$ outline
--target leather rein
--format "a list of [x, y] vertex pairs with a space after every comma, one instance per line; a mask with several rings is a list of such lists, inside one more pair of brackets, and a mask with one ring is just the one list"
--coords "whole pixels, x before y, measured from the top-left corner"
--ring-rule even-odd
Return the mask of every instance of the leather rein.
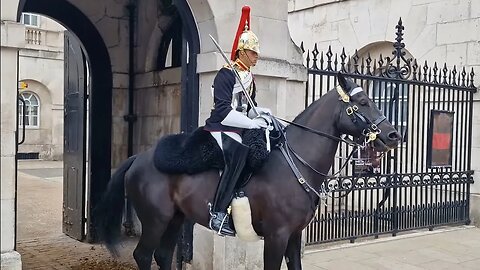
[[[314, 189], [303, 176], [293, 160], [292, 155], [305, 166], [312, 170], [317, 174], [323, 176], [327, 179], [332, 179], [337, 177], [343, 170], [351, 159], [355, 151], [366, 146], [369, 142], [373, 142], [382, 131], [377, 126], [387, 118], [382, 114], [379, 118], [372, 122], [364, 115], [358, 111], [358, 106], [351, 103], [349, 95], [338, 85], [336, 89], [346, 107], [345, 111], [355, 125], [361, 132], [365, 139], [365, 144], [359, 144], [351, 140], [347, 137], [337, 137], [311, 128], [297, 123], [274, 116], [274, 121], [272, 121], [276, 130], [280, 131], [280, 135], [284, 139], [277, 145], [292, 170], [299, 183], [309, 195], [311, 190], [326, 206], [326, 201], [327, 197], [331, 197], [328, 192], [325, 186], [325, 181], [323, 181], [319, 190]], [[354, 147], [344, 163], [338, 171], [331, 175], [326, 174], [318, 171], [293, 150], [287, 140], [285, 127], [280, 124], [278, 120], [285, 122], [293, 126], [298, 127], [308, 132], [340, 142], [343, 142]], [[352, 184], [344, 194], [337, 197], [339, 198], [346, 197], [353, 189], [355, 185], [353, 182]]]

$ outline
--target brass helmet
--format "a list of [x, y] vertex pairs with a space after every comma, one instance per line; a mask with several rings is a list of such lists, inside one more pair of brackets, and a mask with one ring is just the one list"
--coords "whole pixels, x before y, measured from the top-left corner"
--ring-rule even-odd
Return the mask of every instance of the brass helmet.
[[250, 7], [245, 5], [242, 9], [242, 14], [236, 36], [232, 48], [231, 59], [235, 61], [235, 56], [237, 51], [242, 50], [250, 50], [260, 54], [259, 42], [258, 38], [250, 29]]

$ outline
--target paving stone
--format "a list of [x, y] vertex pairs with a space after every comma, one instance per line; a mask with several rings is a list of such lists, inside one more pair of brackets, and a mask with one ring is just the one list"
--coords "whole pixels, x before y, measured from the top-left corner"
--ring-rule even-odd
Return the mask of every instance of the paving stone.
[[[421, 230], [413, 234], [403, 234], [396, 237], [389, 237], [353, 244], [342, 245], [342, 249], [337, 245], [322, 246], [322, 250], [314, 250], [315, 247], [309, 247], [302, 259], [304, 270], [380, 269], [406, 269], [410, 270], [429, 269], [479, 269], [480, 261], [480, 229], [472, 227], [458, 227], [432, 231]], [[28, 237], [20, 235], [17, 244], [17, 250], [22, 256], [23, 269], [31, 269], [35, 270], [50, 269], [136, 269], [132, 254], [137, 242], [137, 238], [127, 238], [120, 249], [121, 257], [115, 262], [106, 249], [102, 245], [79, 242], [61, 233], [61, 226], [38, 226], [33, 219], [27, 222], [28, 213], [32, 213], [44, 211], [42, 207], [52, 207], [51, 197], [38, 195], [38, 190], [48, 190], [47, 194], [52, 195], [53, 189], [61, 199], [61, 182], [39, 181], [38, 177], [29, 175], [25, 172], [19, 174], [19, 220], [23, 220], [18, 227], [28, 226], [34, 231], [29, 231]], [[50, 217], [61, 221], [61, 211], [54, 211]], [[29, 168], [43, 168], [48, 171], [48, 165], [37, 164]], [[61, 208], [61, 201], [54, 201], [53, 205]], [[25, 232], [25, 228], [18, 228], [20, 232]], [[41, 220], [45, 220], [45, 216], [40, 216]], [[29, 169], [27, 165], [21, 169]], [[53, 224], [59, 221], [49, 221]], [[114, 268], [104, 268], [108, 265]]]

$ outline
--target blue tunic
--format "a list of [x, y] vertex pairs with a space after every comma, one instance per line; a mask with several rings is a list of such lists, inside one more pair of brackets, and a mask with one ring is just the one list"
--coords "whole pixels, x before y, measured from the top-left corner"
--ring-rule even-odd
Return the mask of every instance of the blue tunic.
[[[225, 118], [231, 110], [233, 110], [232, 106], [233, 96], [233, 91], [236, 80], [235, 76], [232, 70], [224, 67], [217, 74], [214, 80], [213, 88], [214, 102], [214, 106], [211, 111], [210, 117], [206, 121], [204, 129], [208, 131], [212, 131], [235, 132], [241, 134], [243, 130], [242, 128], [226, 126], [221, 123]], [[252, 91], [251, 98], [256, 107], [255, 96], [255, 84], [252, 80]], [[240, 108], [242, 104], [238, 104], [237, 108]], [[249, 105], [247, 111], [251, 108]], [[242, 91], [239, 95], [243, 95]]]

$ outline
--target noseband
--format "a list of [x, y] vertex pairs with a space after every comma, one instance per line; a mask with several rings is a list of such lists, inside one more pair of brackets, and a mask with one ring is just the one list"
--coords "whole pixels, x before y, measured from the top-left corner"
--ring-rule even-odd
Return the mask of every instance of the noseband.
[[345, 92], [339, 84], [336, 89], [342, 100], [346, 106], [345, 111], [347, 115], [358, 129], [361, 130], [362, 135], [367, 139], [367, 143], [375, 140], [377, 136], [382, 131], [378, 127], [379, 124], [383, 122], [387, 118], [382, 114], [380, 117], [373, 121], [369, 119], [362, 113], [357, 109], [359, 109], [357, 105], [351, 103], [349, 94], [348, 96]]

